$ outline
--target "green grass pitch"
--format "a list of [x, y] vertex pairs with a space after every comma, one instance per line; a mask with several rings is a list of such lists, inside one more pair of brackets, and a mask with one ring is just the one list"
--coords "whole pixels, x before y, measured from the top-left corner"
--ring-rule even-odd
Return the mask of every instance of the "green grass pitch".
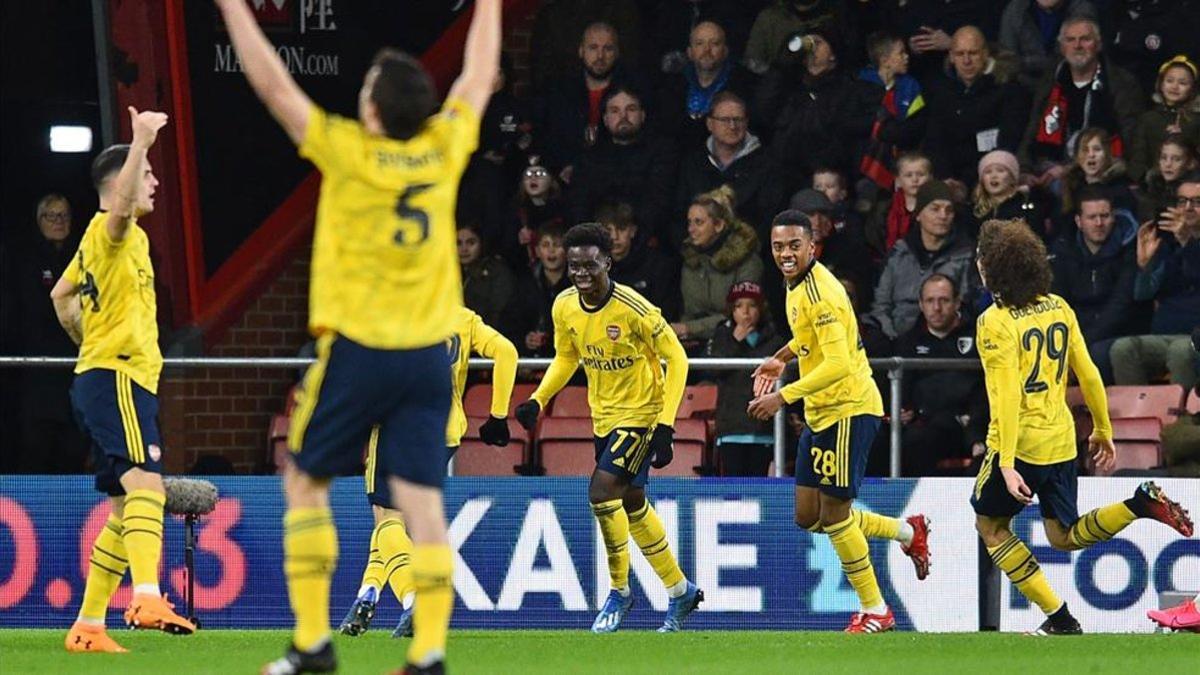
[[[857, 637], [831, 632], [703, 631], [664, 635], [634, 630], [600, 637], [578, 631], [533, 631], [471, 630], [450, 633], [448, 671], [456, 674], [618, 673], [622, 675], [678, 673], [879, 673], [883, 675], [939, 673], [1008, 673], [1065, 675], [1071, 673], [1192, 673], [1200, 653], [1200, 634], [1087, 635], [1079, 637], [1037, 638], [1011, 634], [938, 634], [898, 633]], [[156, 633], [114, 630], [110, 633], [132, 653], [119, 655], [66, 653], [62, 646], [65, 630], [32, 630], [0, 629], [0, 673], [108, 673], [164, 675], [254, 673], [264, 662], [279, 657], [290, 633], [271, 630], [213, 630], [182, 638]], [[335, 637], [342, 673], [387, 673], [402, 666], [407, 640], [391, 640], [388, 630], [375, 630], [359, 638]]]

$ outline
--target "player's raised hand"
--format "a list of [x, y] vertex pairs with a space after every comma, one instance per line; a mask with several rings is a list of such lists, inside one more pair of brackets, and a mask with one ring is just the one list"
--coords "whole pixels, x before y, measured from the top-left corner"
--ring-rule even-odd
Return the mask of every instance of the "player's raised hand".
[[1032, 504], [1032, 492], [1025, 482], [1020, 474], [1015, 468], [1007, 467], [1001, 467], [1000, 470], [1005, 481], [1008, 492], [1019, 502], [1024, 505]]
[[1088, 438], [1088, 449], [1093, 459], [1096, 468], [1106, 472], [1111, 471], [1115, 466], [1115, 457], [1116, 453], [1115, 446], [1112, 439], [1099, 437], [1094, 433]]
[[132, 106], [127, 107], [130, 117], [134, 144], [149, 147], [154, 143], [158, 132], [168, 122], [168, 117], [165, 113], [154, 111], [138, 111]]
[[532, 432], [536, 426], [539, 413], [541, 409], [540, 404], [536, 401], [531, 399], [517, 406], [514, 412], [517, 421], [528, 431]]
[[786, 364], [773, 356], [769, 356], [755, 370], [752, 375], [754, 382], [754, 396], [760, 397], [772, 391], [775, 383], [781, 376], [784, 370]]

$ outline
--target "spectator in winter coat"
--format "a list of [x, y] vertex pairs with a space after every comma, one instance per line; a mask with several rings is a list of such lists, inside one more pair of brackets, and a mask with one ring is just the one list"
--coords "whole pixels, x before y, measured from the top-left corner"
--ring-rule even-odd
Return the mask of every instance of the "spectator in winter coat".
[[686, 237], [686, 212], [696, 195], [713, 190], [722, 185], [731, 185], [736, 197], [735, 211], [757, 231], [764, 232], [785, 199], [780, 172], [757, 137], [749, 131], [746, 104], [733, 92], [722, 92], [716, 96], [706, 124], [710, 134], [706, 143], [685, 156], [681, 166], [674, 208], [679, 223], [669, 226], [668, 243], [677, 251]]
[[[774, 440], [772, 423], [755, 420], [746, 414], [747, 406], [753, 398], [753, 380], [743, 371], [724, 371], [719, 379], [716, 421], [716, 444], [719, 455], [722, 476], [765, 476], [773, 458]], [[765, 310], [762, 288], [754, 282], [745, 281], [736, 284], [730, 289], [727, 298], [727, 319], [716, 326], [707, 347], [706, 356], [730, 358], [761, 358], [772, 354], [786, 342], [774, 329]]]
[[1156, 167], [1146, 173], [1139, 196], [1139, 223], [1155, 219], [1167, 209], [1175, 205], [1177, 189], [1183, 176], [1200, 168], [1200, 155], [1195, 144], [1184, 138], [1182, 134], [1171, 134], [1162, 142], [1158, 154]]
[[641, 93], [629, 87], [616, 85], [607, 90], [602, 100], [603, 122], [607, 132], [597, 143], [583, 154], [576, 169], [570, 194], [571, 216], [574, 223], [588, 221], [602, 201], [616, 199], [625, 200], [633, 205], [638, 222], [646, 227], [648, 235], [661, 235], [669, 215], [678, 166], [676, 154], [670, 143], [645, 132], [646, 116]]
[[688, 238], [683, 245], [683, 266], [681, 275], [682, 313], [680, 320], [671, 324], [681, 341], [695, 351], [702, 348], [712, 336], [713, 329], [725, 319], [725, 301], [730, 286], [742, 281], [762, 282], [763, 264], [759, 254], [759, 241], [754, 229], [739, 219], [733, 209], [734, 195], [728, 185], [696, 197], [688, 213]]
[[969, 221], [969, 235], [976, 237], [983, 222], [990, 220], [1001, 220], [1022, 219], [1045, 240], [1049, 238], [1053, 230], [1049, 217], [1049, 209], [1045, 198], [1028, 187], [1019, 186], [1019, 167], [1017, 158], [1011, 153], [1003, 150], [995, 150], [985, 155], [978, 164], [978, 181], [972, 193], [973, 217]]
[[522, 173], [501, 246], [501, 252], [515, 269], [526, 269], [537, 261], [537, 236], [539, 231], [550, 225], [565, 231], [567, 206], [557, 179], [547, 167], [543, 166], [538, 156], [533, 156]]
[[1058, 239], [1052, 248], [1053, 292], [1066, 300], [1075, 312], [1082, 333], [1090, 353], [1106, 382], [1113, 383], [1109, 351], [1116, 338], [1141, 331], [1140, 308], [1135, 307], [1133, 289], [1137, 268], [1135, 258], [1136, 222], [1115, 217], [1112, 203], [1106, 192], [1092, 185], [1080, 192], [1075, 234]]
[[1181, 54], [1164, 63], [1160, 68], [1153, 97], [1155, 105], [1140, 116], [1132, 139], [1129, 158], [1130, 176], [1136, 181], [1141, 181], [1147, 171], [1152, 168], [1155, 159], [1154, 152], [1169, 134], [1179, 134], [1192, 143], [1193, 147], [1200, 146], [1200, 98], [1197, 91], [1198, 70], [1197, 65]]
[[1074, 229], [1074, 216], [1078, 210], [1078, 195], [1085, 186], [1095, 186], [1105, 191], [1108, 195], [1118, 218], [1130, 219], [1136, 224], [1137, 203], [1131, 188], [1131, 183], [1126, 173], [1124, 161], [1112, 154], [1110, 137], [1102, 128], [1088, 128], [1080, 134], [1073, 164], [1067, 171], [1061, 183], [1060, 208], [1057, 218], [1056, 231], [1060, 236], [1070, 236]]
[[894, 35], [883, 33], [868, 37], [868, 50], [872, 65], [860, 71], [857, 85], [861, 91], [870, 93], [878, 103], [870, 136], [863, 146], [858, 167], [865, 178], [860, 193], [872, 184], [882, 191], [890, 191], [894, 185], [895, 159], [900, 153], [918, 148], [925, 133], [926, 120], [923, 114], [925, 104], [920, 83], [908, 73], [909, 57], [902, 39]]
[[1028, 88], [1034, 88], [1055, 65], [1059, 51], [1057, 39], [1062, 24], [1068, 17], [1081, 16], [1097, 18], [1096, 10], [1088, 0], [1010, 0], [1001, 16], [999, 42], [1002, 49], [1013, 53], [1018, 57], [1020, 64], [1019, 83]]
[[478, 314], [489, 326], [503, 326], [504, 311], [513, 294], [513, 276], [508, 266], [500, 257], [488, 254], [478, 226], [472, 223], [460, 223], [457, 232], [457, 243], [463, 286], [463, 301], [467, 307]]
[[948, 59], [950, 67], [930, 78], [926, 92], [928, 129], [923, 150], [931, 157], [936, 175], [957, 180], [969, 188], [974, 184], [977, 162], [985, 153], [998, 149], [1015, 152], [1018, 148], [1028, 115], [1029, 97], [1022, 87], [1011, 80], [1010, 65], [992, 58], [982, 31], [973, 26], [965, 26], [954, 33]]
[[1191, 390], [1197, 378], [1189, 336], [1200, 323], [1200, 174], [1193, 173], [1183, 178], [1177, 192], [1177, 206], [1172, 207], [1156, 222], [1147, 222], [1139, 229], [1137, 239], [1137, 274], [1134, 285], [1134, 299], [1141, 301], [1155, 300], [1155, 310], [1151, 321], [1150, 334], [1119, 338], [1111, 350], [1115, 383], [1120, 384], [1145, 384], [1165, 370], [1170, 373], [1171, 381]]
[[516, 278], [516, 289], [507, 311], [506, 333], [517, 347], [520, 355], [534, 357], [548, 357], [554, 354], [553, 325], [551, 311], [554, 301], [558, 294], [570, 287], [570, 281], [566, 274], [566, 257], [563, 245], [563, 229], [553, 225], [549, 225], [539, 230], [534, 237], [537, 261], [533, 268]]
[[896, 160], [897, 172], [896, 187], [890, 198], [877, 202], [865, 231], [866, 241], [880, 258], [885, 256], [895, 244], [910, 231], [919, 189], [933, 178], [932, 162], [925, 156], [918, 153], [905, 153]]
[[660, 310], [665, 320], [672, 321], [678, 317], [680, 304], [679, 273], [680, 265], [678, 260], [648, 246], [644, 237], [639, 237], [639, 230], [632, 205], [625, 202], [608, 202], [601, 205], [595, 213], [595, 220], [607, 228], [612, 239], [612, 266], [608, 274], [613, 280], [634, 289]]
[[1029, 119], [1018, 154], [1023, 169], [1033, 173], [1028, 180], [1037, 185], [1047, 186], [1060, 179], [1076, 150], [1080, 133], [1090, 127], [1099, 127], [1108, 132], [1113, 141], [1113, 155], [1123, 156], [1123, 145], [1132, 138], [1137, 120], [1143, 108], [1141, 89], [1133, 76], [1102, 58], [1100, 29], [1094, 20], [1084, 17], [1070, 17], [1063, 22], [1059, 35], [1059, 44], [1064, 58], [1036, 87]]
[[917, 224], [891, 251], [875, 291], [875, 299], [870, 317], [892, 340], [910, 330], [920, 317], [919, 300], [919, 284], [936, 272], [953, 279], [963, 298], [972, 298], [977, 285], [974, 261], [974, 242], [954, 226], [954, 206], [950, 189], [944, 182], [934, 180], [927, 183], [919, 190], [914, 210]]

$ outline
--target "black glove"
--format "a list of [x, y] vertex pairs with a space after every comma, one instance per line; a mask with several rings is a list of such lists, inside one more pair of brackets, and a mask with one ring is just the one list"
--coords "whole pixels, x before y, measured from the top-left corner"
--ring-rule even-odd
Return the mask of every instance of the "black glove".
[[540, 404], [536, 401], [531, 399], [517, 406], [515, 410], [515, 416], [518, 422], [528, 431], [532, 432], [536, 424], [541, 409]]
[[674, 430], [671, 426], [660, 424], [654, 428], [650, 442], [650, 450], [651, 466], [660, 469], [670, 464], [673, 458], [673, 438]]
[[485, 444], [502, 447], [508, 445], [510, 438], [510, 434], [507, 422], [507, 418], [499, 418], [494, 416], [490, 416], [479, 428], [479, 437]]

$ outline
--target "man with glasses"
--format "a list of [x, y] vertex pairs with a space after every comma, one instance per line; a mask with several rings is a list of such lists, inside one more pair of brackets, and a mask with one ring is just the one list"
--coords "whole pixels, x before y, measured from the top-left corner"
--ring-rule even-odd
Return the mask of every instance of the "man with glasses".
[[1145, 222], [1137, 233], [1137, 272], [1133, 292], [1135, 300], [1156, 302], [1149, 335], [1123, 337], [1114, 343], [1111, 351], [1114, 379], [1117, 385], [1145, 384], [1165, 371], [1169, 372], [1171, 381], [1189, 390], [1196, 385], [1197, 377], [1189, 334], [1200, 324], [1200, 173], [1192, 173], [1182, 179], [1176, 193], [1176, 206], [1167, 208], [1157, 219]]
[[706, 121], [716, 96], [722, 92], [729, 91], [748, 97], [753, 89], [755, 77], [747, 68], [730, 58], [724, 27], [712, 21], [701, 21], [691, 29], [685, 60], [678, 71], [668, 70], [664, 63], [665, 74], [659, 89], [657, 126], [662, 134], [672, 137], [680, 147], [693, 147], [702, 143], [708, 135]]
[[722, 92], [714, 97], [712, 107], [704, 122], [710, 135], [703, 146], [688, 150], [680, 171], [679, 185], [675, 198], [675, 216], [670, 229], [672, 243], [678, 245], [686, 235], [686, 210], [696, 196], [728, 183], [735, 192], [735, 210], [740, 217], [759, 231], [764, 231], [774, 214], [786, 199], [779, 172], [757, 136], [750, 132], [746, 101], [733, 92]]

